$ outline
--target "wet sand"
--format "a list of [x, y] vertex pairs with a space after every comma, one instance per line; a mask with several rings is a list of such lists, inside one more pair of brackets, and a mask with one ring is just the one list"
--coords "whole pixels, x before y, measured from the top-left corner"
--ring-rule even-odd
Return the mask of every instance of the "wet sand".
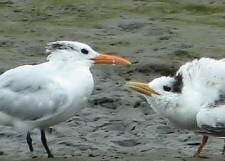
[[[149, 81], [156, 77], [163, 75], [173, 75], [180, 65], [187, 61], [204, 56], [219, 58], [224, 58], [225, 43], [225, 12], [224, 1], [199, 1], [188, 0], [180, 1], [176, 0], [166, 1], [131, 0], [117, 1], [103, 1], [81, 0], [74, 1], [70, 0], [51, 0], [47, 1], [35, 0], [0, 0], [0, 7], [0, 72], [24, 64], [35, 64], [45, 61], [44, 47], [47, 42], [58, 40], [75, 40], [87, 43], [98, 51], [113, 52], [132, 60], [133, 66], [106, 66], [102, 65], [93, 67], [92, 71], [95, 81], [95, 89], [86, 107], [75, 116], [67, 121], [53, 127], [53, 134], [47, 134], [50, 149], [57, 158], [48, 160], [61, 161], [80, 160], [84, 161], [105, 160], [119, 161], [134, 160], [178, 161], [182, 160], [189, 161], [196, 160], [191, 157], [197, 149], [202, 137], [188, 131], [176, 129], [165, 120], [156, 115], [139, 94], [128, 89], [124, 86], [125, 82], [130, 80]], [[25, 139], [25, 135], [9, 127], [0, 126], [0, 160], [16, 160], [23, 161], [31, 158]], [[223, 160], [221, 154], [224, 140], [212, 137], [202, 153], [209, 158], [200, 159], [205, 161], [216, 160]], [[40, 135], [38, 131], [32, 132], [35, 154], [38, 158], [31, 161], [45, 160], [46, 154], [40, 142]]]

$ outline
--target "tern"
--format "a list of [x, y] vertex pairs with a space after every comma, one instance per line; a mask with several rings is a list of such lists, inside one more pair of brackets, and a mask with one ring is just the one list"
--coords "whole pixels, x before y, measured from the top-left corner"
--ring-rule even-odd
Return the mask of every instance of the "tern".
[[195, 157], [199, 157], [201, 152], [206, 144], [210, 135], [225, 137], [225, 67], [225, 63], [224, 59], [218, 60], [210, 58], [199, 58], [201, 59], [196, 59], [181, 66], [174, 77], [168, 76], [163, 76], [153, 79], [150, 83], [132, 82], [127, 82], [126, 86], [138, 92], [142, 93], [151, 107], [157, 114], [166, 119], [177, 127], [183, 129], [191, 130], [203, 134], [202, 141], [197, 151], [194, 155]]
[[33, 152], [32, 140], [31, 138], [30, 131], [36, 128], [40, 129], [41, 133], [41, 140], [49, 158], [52, 158], [53, 156], [48, 147], [45, 132], [49, 127], [64, 121], [75, 115], [80, 109], [84, 107], [85, 103], [93, 91], [94, 83], [92, 75], [89, 69], [94, 64], [131, 64], [129, 61], [121, 57], [96, 52], [89, 46], [83, 43], [72, 41], [57, 41], [47, 44], [46, 49], [46, 53], [48, 54], [47, 61], [41, 64], [33, 65], [24, 65], [9, 70], [0, 75], [0, 124], [7, 126], [12, 126], [16, 128], [24, 130], [27, 132], [26, 139], [30, 151]]

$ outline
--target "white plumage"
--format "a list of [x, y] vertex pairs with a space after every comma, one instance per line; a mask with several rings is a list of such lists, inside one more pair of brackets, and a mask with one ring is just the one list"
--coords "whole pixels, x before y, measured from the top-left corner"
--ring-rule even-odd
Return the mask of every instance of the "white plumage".
[[44, 130], [50, 126], [51, 126], [66, 120], [71, 117], [84, 106], [87, 100], [91, 94], [94, 86], [94, 81], [89, 69], [94, 63], [99, 64], [127, 64], [131, 63], [122, 58], [110, 55], [100, 54], [87, 45], [82, 43], [69, 41], [58, 41], [47, 44], [46, 51], [50, 54], [47, 59], [48, 61], [44, 63], [36, 65], [25, 65], [7, 71], [0, 76], [0, 124], [11, 126], [28, 131], [27, 136], [27, 142], [31, 151], [33, 151], [32, 142], [29, 131], [35, 128], [41, 129], [41, 134], [42, 142], [48, 154], [48, 157], [53, 157], [47, 146]]
[[[67, 119], [75, 114], [78, 109], [82, 107], [81, 105], [85, 102], [87, 97], [89, 97], [93, 89], [93, 79], [91, 74], [89, 71], [89, 66], [73, 65], [72, 61], [67, 63], [54, 62], [50, 62], [38, 65], [32, 66], [27, 65], [10, 70], [0, 76], [0, 118], [1, 122], [7, 125], [26, 128], [26, 130], [31, 130], [36, 127], [45, 128]], [[51, 121], [48, 120], [59, 114], [63, 117], [62, 118], [54, 117], [55, 119]], [[66, 115], [65, 110], [67, 111], [71, 107], [73, 110]], [[71, 63], [70, 66], [67, 64]]]
[[187, 63], [181, 66], [174, 77], [165, 77], [165, 76], [155, 79], [148, 84], [136, 82], [128, 82], [127, 86], [133, 89], [142, 93], [155, 112], [162, 117], [168, 119], [172, 123], [179, 128], [191, 130], [202, 133], [204, 135], [202, 143], [199, 148], [195, 155], [197, 157], [199, 156], [203, 148], [207, 141], [209, 135], [221, 136], [225, 136], [225, 63], [224, 59], [218, 60], [207, 58], [200, 58]]

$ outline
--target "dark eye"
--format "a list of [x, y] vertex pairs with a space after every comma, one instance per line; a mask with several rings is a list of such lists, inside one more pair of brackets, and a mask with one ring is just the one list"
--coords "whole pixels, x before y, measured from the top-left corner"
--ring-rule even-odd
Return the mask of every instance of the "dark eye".
[[82, 53], [87, 55], [89, 52], [87, 49], [81, 49], [81, 51]]
[[171, 91], [171, 87], [165, 86], [163, 86], [163, 89], [166, 91]]

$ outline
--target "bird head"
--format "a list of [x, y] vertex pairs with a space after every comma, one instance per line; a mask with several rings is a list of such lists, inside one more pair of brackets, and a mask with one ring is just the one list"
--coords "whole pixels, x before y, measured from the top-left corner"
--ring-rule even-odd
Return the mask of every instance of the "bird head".
[[56, 60], [69, 61], [67, 60], [87, 61], [91, 62], [95, 64], [131, 64], [129, 61], [123, 58], [109, 54], [99, 53], [95, 51], [89, 46], [86, 44], [74, 41], [55, 41], [57, 42], [52, 42], [46, 45], [46, 53], [51, 54], [48, 56], [48, 60]]
[[180, 78], [181, 76], [174, 77], [170, 77], [162, 76], [163, 77], [156, 78], [149, 83], [133, 82], [127, 82], [126, 85], [128, 87], [144, 95], [144, 96], [148, 102], [149, 103], [153, 106], [159, 106], [163, 107], [170, 106], [176, 106], [178, 100], [181, 93], [182, 83], [182, 78]]
[[172, 92], [173, 87], [175, 80], [175, 79], [171, 77], [167, 77], [163, 76], [163, 77], [156, 78], [150, 82], [149, 83], [133, 82], [127, 82], [126, 85], [127, 86], [132, 89], [143, 94], [147, 96], [152, 96], [156, 95], [159, 96], [169, 92]]

